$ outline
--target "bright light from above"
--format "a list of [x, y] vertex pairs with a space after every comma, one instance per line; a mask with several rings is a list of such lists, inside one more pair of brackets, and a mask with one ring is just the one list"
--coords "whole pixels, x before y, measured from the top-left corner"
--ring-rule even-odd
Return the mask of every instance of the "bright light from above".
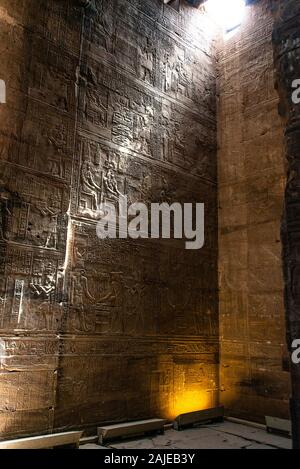
[[245, 0], [208, 0], [206, 5], [208, 12], [215, 20], [218, 23], [223, 27], [226, 32], [230, 32], [239, 26], [242, 22], [245, 11]]

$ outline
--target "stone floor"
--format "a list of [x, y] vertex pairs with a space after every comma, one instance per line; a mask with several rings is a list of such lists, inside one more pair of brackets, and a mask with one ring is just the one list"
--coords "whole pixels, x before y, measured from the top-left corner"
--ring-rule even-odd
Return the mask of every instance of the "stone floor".
[[[172, 429], [166, 431], [164, 435], [159, 435], [152, 437], [147, 437], [117, 442], [106, 446], [109, 448], [124, 449], [291, 449], [291, 440], [287, 438], [268, 433], [262, 429], [258, 429], [243, 425], [225, 421], [226, 422], [188, 429], [179, 432]], [[88, 444], [81, 447], [81, 449], [106, 449], [95, 444]]]

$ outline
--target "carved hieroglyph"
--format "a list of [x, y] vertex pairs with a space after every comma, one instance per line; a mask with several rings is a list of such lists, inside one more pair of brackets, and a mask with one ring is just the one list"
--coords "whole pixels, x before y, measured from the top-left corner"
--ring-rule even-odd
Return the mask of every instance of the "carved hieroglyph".
[[[1, 77], [8, 85], [8, 103], [0, 107], [0, 395], [0, 437], [43, 432], [67, 427], [94, 426], [99, 423], [155, 416], [171, 416], [180, 412], [188, 394], [191, 407], [211, 406], [216, 402], [218, 382], [217, 223], [215, 79], [216, 75], [213, 29], [202, 12], [191, 8], [182, 0], [179, 12], [159, 0], [94, 0], [90, 1], [26, 0], [18, 3], [0, 0], [0, 31]], [[172, 242], [102, 241], [96, 237], [97, 206], [104, 201], [115, 202], [121, 193], [131, 202], [206, 202], [206, 246], [195, 254]]]

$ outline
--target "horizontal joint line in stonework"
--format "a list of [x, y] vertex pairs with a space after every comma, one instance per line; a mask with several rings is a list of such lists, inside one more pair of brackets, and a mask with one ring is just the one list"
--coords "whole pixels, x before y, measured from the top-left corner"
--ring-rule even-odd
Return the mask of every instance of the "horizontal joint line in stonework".
[[[43, 34], [39, 31], [34, 30], [33, 28], [27, 27], [22, 24], [17, 24], [20, 28], [30, 33], [43, 40], [46, 39], [49, 45], [53, 45], [57, 50], [57, 52], [63, 52], [65, 56], [77, 63], [78, 59], [79, 51], [80, 47], [78, 47], [78, 50], [74, 49], [65, 49], [62, 45], [51, 38], [47, 35]], [[172, 35], [168, 34], [172, 39], [176, 39], [179, 42], [194, 50], [198, 50], [202, 53], [207, 57], [211, 59], [215, 59], [215, 56], [209, 56], [206, 51], [205, 51], [199, 47], [195, 47], [191, 48], [190, 44], [191, 42], [179, 38], [176, 34]], [[150, 17], [148, 17], [150, 20], [158, 26], [158, 28], [164, 31], [170, 32], [166, 27]], [[147, 17], [145, 13], [140, 11], [141, 10], [135, 9], [140, 13], [141, 13]], [[177, 26], [184, 34], [186, 31]], [[78, 31], [78, 37], [81, 35]]]
[[[97, 343], [103, 342], [107, 342], [111, 343], [111, 341], [117, 338], [121, 342], [127, 343], [129, 342], [153, 344], [168, 344], [172, 345], [193, 344], [197, 345], [198, 343], [212, 345], [219, 345], [219, 337], [214, 338], [203, 336], [181, 336], [167, 337], [162, 335], [152, 336], [142, 336], [137, 337], [133, 336], [125, 336], [121, 334], [117, 334], [108, 336], [104, 334], [100, 335], [88, 333], [82, 334], [65, 333], [59, 332], [51, 334], [46, 334], [42, 332], [32, 331], [27, 331], [22, 334], [16, 335], [15, 331], [10, 333], [6, 331], [1, 335], [1, 339], [9, 341], [10, 340], [14, 340], [18, 341], [26, 340], [30, 342], [39, 342], [41, 338], [50, 340], [54, 342], [62, 340], [71, 341], [84, 341], [92, 339], [95, 339]], [[204, 351], [204, 353], [215, 353], [212, 351], [210, 352]]]
[[[183, 38], [180, 38], [165, 26], [161, 23], [158, 21], [162, 18], [166, 18], [166, 17], [163, 13], [163, 7], [161, 10], [161, 15], [156, 17], [155, 19], [148, 15], [143, 11], [139, 9], [135, 6], [131, 4], [130, 3], [130, 8], [136, 10], [137, 14], [137, 16], [141, 16], [141, 15], [148, 19], [152, 23], [154, 23], [156, 27], [157, 26], [159, 30], [166, 32], [166, 35], [173, 39], [175, 39], [182, 44], [185, 45], [190, 48], [190, 43], [187, 38], [185, 41]], [[186, 34], [186, 30], [182, 28], [175, 23], [176, 29], [181, 31], [184, 34]], [[198, 49], [206, 55], [208, 55], [199, 47]], [[174, 22], [170, 21], [170, 25], [174, 27]], [[127, 0], [128, 3], [132, 0]], [[193, 36], [187, 36], [190, 38]], [[180, 13], [177, 14], [180, 15]]]
[[[269, 41], [267, 36], [265, 36], [258, 41], [254, 43], [245, 45], [245, 46], [239, 48], [236, 52], [231, 52], [233, 53], [229, 54], [224, 53], [224, 57], [223, 58], [219, 58], [218, 63], [223, 65], [235, 58], [235, 57], [244, 55], [252, 51], [254, 46], [265, 45], [269, 44], [270, 46], [270, 50], [272, 50], [272, 45], [271, 41]], [[245, 40], [246, 42], [246, 38], [242, 40], [244, 41]]]
[[[78, 50], [74, 48], [70, 49], [65, 49], [62, 45], [51, 38], [46, 34], [44, 34], [39, 31], [37, 31], [33, 28], [24, 25], [18, 22], [17, 25], [21, 29], [35, 35], [37, 37], [44, 40], [46, 39], [48, 43], [54, 46], [60, 53], [63, 49], [63, 53], [75, 61], [78, 57], [80, 48], [79, 43], [81, 41], [78, 41]], [[162, 24], [158, 23], [157, 19], [153, 19], [147, 15], [142, 11], [138, 10], [134, 5], [133, 7], [138, 13], [143, 15], [151, 21], [151, 22], [156, 24], [160, 30], [165, 31], [168, 33], [167, 35], [190, 48], [190, 41], [182, 39], [179, 41], [180, 38], [176, 35], [172, 35], [170, 30], [169, 30]], [[204, 55], [211, 58], [206, 52], [199, 47], [195, 48], [201, 51]], [[176, 25], [177, 29], [186, 34], [186, 31], [180, 27]], [[78, 37], [80, 36], [80, 32], [78, 30]]]
[[[236, 289], [228, 290], [222, 290], [221, 288], [220, 292], [224, 295], [229, 293], [238, 294], [240, 295], [243, 294], [250, 296], [253, 295], [261, 295], [259, 296], [268, 295], [275, 295], [279, 296], [279, 295], [283, 296], [283, 288], [273, 289], [260, 289], [259, 287], [256, 289], [252, 288], [250, 292], [245, 289], [241, 290], [234, 290]], [[221, 312], [220, 314], [223, 318], [228, 316], [228, 312], [226, 313]], [[247, 313], [247, 317], [249, 317], [251, 313]], [[246, 268], [244, 269], [238, 269], [243, 271], [247, 269]], [[252, 278], [255, 279], [254, 275], [253, 273]], [[231, 312], [229, 316], [232, 316]]]
[[[61, 117], [68, 119], [68, 121], [72, 123], [73, 131], [74, 131], [76, 123], [76, 119], [75, 115], [77, 110], [77, 107], [75, 107], [73, 113], [69, 112], [67, 112], [53, 105], [46, 101], [40, 99], [27, 93], [25, 93], [17, 88], [12, 87], [11, 90], [12, 92], [15, 91], [20, 94], [25, 98], [31, 101], [30, 105], [31, 104], [35, 104], [37, 103], [39, 104], [48, 110], [53, 111]], [[6, 105], [9, 112], [14, 113], [15, 113], [15, 110], [7, 103]], [[28, 117], [27, 113], [22, 120], [26, 120]], [[3, 134], [7, 136], [8, 132], [2, 132]], [[71, 157], [68, 158], [71, 159]], [[74, 85], [75, 87], [75, 82]], [[19, 111], [18, 109], [17, 112]]]
[[[178, 30], [179, 30], [189, 38], [190, 40], [179, 37], [176, 33], [171, 33], [173, 32], [169, 30], [163, 25], [152, 19], [153, 23], [157, 26], [158, 30], [164, 33], [166, 33], [165, 35], [172, 39], [172, 40], [177, 42], [177, 44], [182, 45], [189, 49], [194, 51], [197, 50], [201, 52], [204, 55], [209, 58], [211, 58], [214, 56], [209, 56], [201, 47], [197, 47], [197, 46], [194, 41], [192, 36], [188, 36], [186, 35], [186, 31], [176, 25], [175, 25]], [[193, 46], [191, 46], [191, 43], [193, 43]]]
[[[212, 118], [205, 114], [197, 112], [198, 109], [195, 103], [191, 100], [188, 102], [181, 101], [168, 95], [168, 94], [156, 88], [150, 84], [146, 83], [142, 80], [140, 80], [128, 71], [124, 73], [124, 69], [115, 65], [111, 62], [103, 58], [102, 62], [97, 61], [98, 56], [90, 52], [88, 54], [97, 64], [104, 63], [110, 66], [112, 70], [116, 70], [116, 71], [130, 80], [135, 84], [139, 85], [151, 93], [153, 97], [157, 97], [158, 94], [162, 98], [167, 100], [172, 103], [187, 111], [199, 119], [203, 119], [207, 123], [213, 125], [213, 130], [215, 130], [215, 122]], [[71, 120], [75, 122], [77, 120], [73, 116], [70, 111], [65, 111], [56, 107], [48, 102], [40, 99], [36, 97], [29, 93], [23, 93], [22, 91], [15, 89], [27, 97], [34, 101], [44, 105], [67, 117]], [[193, 105], [193, 110], [189, 106], [191, 101]], [[74, 108], [74, 115], [76, 111], [76, 108]], [[134, 88], [139, 91], [141, 91], [137, 88]], [[75, 85], [75, 79], [74, 81], [74, 87]], [[115, 91], [111, 90], [107, 89], [110, 91]], [[132, 85], [128, 85], [133, 87]]]
[[22, 248], [30, 250], [34, 249], [35, 250], [44, 251], [48, 253], [52, 253], [58, 257], [64, 255], [64, 252], [50, 248], [48, 248], [41, 246], [27, 244], [10, 240], [2, 239], [0, 239], [0, 243], [4, 243], [10, 246], [15, 246], [22, 247]]
[[289, 135], [293, 133], [293, 132], [297, 132], [298, 133], [300, 129], [300, 116], [297, 118], [293, 117], [291, 121], [287, 124], [287, 127], [285, 131], [285, 135]]
[[[99, 62], [96, 59], [99, 57], [95, 54], [90, 52], [85, 56], [85, 62], [89, 56], [99, 64], [103, 63], [111, 67], [111, 69], [117, 71], [121, 75], [129, 79], [135, 84], [140, 86], [150, 92], [154, 98], [158, 96], [174, 104], [179, 105], [183, 109], [184, 109], [199, 119], [199, 118], [204, 119], [207, 123], [212, 124], [215, 128], [215, 123], [214, 119], [202, 113], [197, 112], [198, 109], [195, 104], [192, 100], [186, 103], [170, 96], [166, 93], [157, 88], [152, 85], [145, 82], [137, 78], [127, 70], [118, 66], [110, 61], [101, 57], [103, 61]], [[188, 106], [191, 102], [193, 106], [193, 110]], [[142, 91], [138, 88], [134, 88], [134, 86], [130, 85], [131, 86], [138, 91]]]
[[[141, 348], [140, 352], [137, 348], [118, 350], [95, 350], [75, 351], [76, 354], [89, 355], [119, 355], [121, 352], [130, 355], [133, 353], [139, 353], [145, 355], [167, 353], [174, 355], [182, 355], [184, 352], [184, 355], [199, 355], [203, 357], [204, 354], [207, 361], [217, 363], [215, 359], [216, 352], [215, 350], [211, 351], [199, 350], [194, 351], [192, 350], [185, 350], [182, 352], [176, 349], [174, 344], [174, 348], [168, 352], [164, 350], [154, 349], [154, 348], [146, 350]], [[55, 359], [58, 355], [70, 355], [73, 353], [69, 350], [64, 351], [63, 346], [60, 346], [60, 351], [58, 347], [52, 352], [47, 353], [45, 352], [39, 352], [41, 358], [47, 359], [51, 358]], [[6, 351], [7, 354], [0, 357], [4, 359], [7, 358], [19, 357], [22, 356], [22, 358], [32, 358], [34, 354], [27, 351], [23, 354], [19, 353], [12, 353], [8, 356], [9, 350], [8, 348]], [[28, 365], [31, 367], [45, 366], [45, 360], [44, 362]], [[182, 345], [195, 345], [193, 344], [187, 343]], [[86, 342], [92, 339], [87, 337]], [[157, 344], [153, 343], [154, 347]], [[79, 341], [76, 342], [81, 345]], [[57, 346], [55, 343], [52, 345]], [[9, 364], [8, 362], [7, 366], [8, 368]], [[203, 345], [206, 346], [205, 342]], [[66, 344], [66, 349], [68, 346]], [[3, 371], [5, 372], [5, 368]]]
[[[212, 184], [217, 184], [216, 181], [200, 176], [192, 175], [188, 173], [185, 173], [185, 170], [171, 163], [162, 162], [146, 156], [144, 156], [134, 150], [130, 150], [129, 153], [137, 156], [142, 159], [153, 162], [153, 161], [158, 165], [165, 165], [170, 168], [175, 168], [176, 172], [180, 171], [184, 174], [197, 180], [202, 180]], [[97, 136], [98, 139], [110, 144], [110, 145], [116, 149], [120, 149], [120, 145], [115, 144], [108, 139], [92, 131], [87, 130], [78, 123], [77, 124], [77, 130], [80, 132], [89, 134]], [[27, 168], [32, 172], [52, 179], [61, 184], [68, 186], [68, 182], [55, 177], [30, 168]], [[35, 101], [54, 109], [60, 113], [66, 115], [64, 111], [58, 109], [46, 102], [29, 95], [25, 95], [29, 98]], [[22, 168], [27, 169], [23, 166], [15, 163], [9, 162], [7, 163]], [[77, 121], [69, 116], [68, 116], [74, 123], [74, 128]], [[128, 151], [128, 147], [122, 147], [127, 151]], [[199, 118], [199, 114], [195, 114], [198, 118]], [[68, 160], [72, 161], [71, 156]], [[190, 113], [194, 114], [193, 112]], [[176, 100], [173, 101], [176, 102]]]
[[[252, 37], [256, 38], [259, 32], [263, 31], [264, 32], [266, 37], [269, 37], [269, 32], [270, 34], [273, 30], [274, 22], [272, 18], [270, 18], [266, 21], [261, 23], [261, 26], [258, 26], [257, 28], [247, 32], [243, 35], [242, 41], [248, 40], [249, 38], [251, 39]], [[267, 26], [268, 27], [271, 29], [268, 31], [266, 31]], [[254, 26], [256, 26], [260, 23], [256, 23], [256, 25]]]
[[[229, 179], [224, 182], [220, 181], [219, 184], [219, 192], [221, 189], [225, 189], [232, 186], [239, 186], [240, 184], [250, 180], [256, 180], [260, 177], [264, 178], [264, 173], [268, 173], [269, 174], [271, 169], [273, 171], [276, 166], [276, 165], [271, 167], [260, 170], [254, 171], [251, 175], [233, 179]], [[283, 159], [280, 165], [278, 163], [278, 174], [275, 170], [273, 173], [273, 177], [274, 176], [285, 179], [284, 163]], [[224, 153], [221, 149], [220, 154]]]
[[[164, 93], [149, 85], [148, 89], [152, 94], [152, 90], [154, 98], [156, 95], [161, 93], [164, 96], [159, 96], [164, 98], [177, 105], [183, 109], [188, 110], [190, 114], [197, 118], [200, 124], [205, 128], [205, 125], [198, 119], [203, 119], [208, 124], [213, 124], [210, 130], [217, 130], [215, 123], [209, 116], [201, 114], [201, 115], [196, 112], [196, 108], [192, 111], [188, 106], [188, 105], [176, 100], [176, 99], [164, 94]], [[78, 121], [75, 116], [75, 114], [78, 110], [78, 107], [74, 108], [73, 114], [70, 113], [58, 108], [46, 101], [44, 101], [36, 97], [29, 94], [21, 93], [26, 97], [33, 101], [43, 105], [44, 106], [54, 110], [59, 114], [66, 117], [74, 123], [74, 129]], [[139, 84], [143, 84], [146, 89], [147, 85], [143, 81], [139, 81], [136, 79]], [[132, 79], [132, 76], [128, 76], [129, 79]], [[112, 89], [108, 91], [113, 91]]]
[[[271, 222], [277, 222], [281, 219], [278, 217], [270, 220], [268, 219], [260, 222], [252, 223], [245, 223], [240, 225], [234, 226], [232, 226], [228, 228], [220, 226], [219, 227], [219, 232], [220, 236], [227, 236], [234, 232], [243, 231], [249, 229], [249, 227], [253, 228], [253, 226], [259, 227]], [[232, 289], [228, 289], [228, 291], [232, 291]], [[274, 290], [269, 290], [272, 291]]]
[[[48, 44], [48, 45], [52, 45], [56, 48], [58, 53], [62, 55], [62, 51], [66, 56], [75, 59], [73, 60], [78, 62], [78, 57], [80, 53], [80, 42], [78, 39], [78, 49], [73, 48], [67, 49], [61, 46], [64, 39], [60, 42], [56, 42], [56, 41], [49, 37], [49, 31], [46, 31], [46, 35], [32, 27], [30, 27], [20, 23], [16, 23], [16, 27], [17, 26], [22, 30], [26, 32], [35, 36], [35, 37], [40, 39], [44, 41], [46, 40]], [[70, 48], [70, 42], [65, 41], [66, 45], [67, 43]], [[78, 38], [80, 38], [80, 31], [78, 31]]]
[[[94, 349], [93, 354], [98, 355], [110, 355], [119, 353], [124, 351], [129, 353], [136, 352], [137, 347], [141, 347], [141, 353], [163, 353], [159, 348], [162, 349], [164, 345], [166, 349], [168, 347], [171, 353], [179, 354], [183, 353], [180, 349], [181, 346], [192, 346], [200, 343], [202, 348], [209, 345], [211, 347], [216, 347], [212, 350], [207, 350], [203, 348], [203, 350], [184, 350], [184, 354], [197, 355], [203, 355], [210, 356], [212, 360], [218, 351], [218, 343], [212, 344], [207, 344], [207, 342], [185, 342], [180, 344], [172, 343], [161, 343], [153, 341], [152, 343], [147, 343], [146, 346], [147, 347], [146, 351], [142, 348], [145, 343], [126, 343], [125, 347], [121, 345], [117, 344], [118, 349], [107, 349], [109, 350]], [[58, 352], [64, 354], [63, 344], [58, 342], [64, 341], [67, 349], [69, 343], [74, 344], [74, 342], [82, 346], [92, 340], [92, 345], [99, 345], [100, 347], [112, 345], [116, 342], [111, 341], [107, 344], [101, 344], [99, 341], [95, 342], [93, 336], [85, 336], [84, 344], [80, 337], [72, 338], [72, 342], [64, 338], [56, 341], [51, 341], [55, 352], [41, 352], [41, 357], [55, 357]], [[19, 354], [13, 351], [10, 355], [6, 354], [9, 352], [9, 341], [8, 343], [8, 347], [5, 352], [0, 358], [10, 358], [19, 356]], [[30, 358], [33, 355], [29, 349], [28, 353], [22, 354], [22, 357]], [[49, 341], [48, 337], [42, 337], [40, 341], [45, 340]], [[24, 341], [29, 342], [26, 337], [21, 339]], [[89, 354], [90, 350], [86, 350], [85, 354]], [[157, 350], [153, 349], [157, 345]], [[67, 356], [68, 351], [64, 352]], [[33, 347], [37, 344], [31, 344]], [[133, 345], [135, 347], [128, 348]], [[154, 346], [152, 349], [149, 347]]]
[[[117, 355], [121, 353], [127, 353], [129, 356], [133, 353], [148, 354], [157, 353], [155, 354], [167, 353], [180, 355], [184, 353], [186, 355], [201, 355], [210, 356], [212, 361], [214, 360], [219, 348], [217, 343], [209, 346], [215, 345], [215, 349], [206, 351], [207, 342], [198, 342], [197, 343], [187, 342], [181, 344], [171, 343], [166, 343], [162, 344], [158, 342], [146, 343], [146, 347], [143, 349], [144, 343], [135, 343], [133, 340], [131, 343], [123, 344], [117, 344], [115, 348], [104, 350], [99, 350], [95, 349], [92, 353], [95, 355]], [[199, 343], [203, 348], [203, 350], [180, 350], [181, 347], [197, 345]], [[98, 342], [93, 342], [89, 345], [98, 344], [107, 347], [114, 344], [112, 340], [109, 344], [101, 344]], [[77, 337], [71, 341], [83, 346], [82, 340], [80, 342], [80, 337]], [[88, 343], [94, 339], [93, 336], [86, 336], [84, 343]], [[90, 349], [82, 352], [76, 352], [87, 355], [91, 354]], [[63, 345], [61, 345], [61, 353], [66, 355], [72, 353], [67, 351], [64, 354]], [[65, 340], [66, 347], [72, 342]], [[30, 354], [26, 355], [30, 357]]]
[[85, 340], [86, 338], [90, 338], [95, 337], [95, 339], [100, 340], [104, 342], [117, 338], [121, 341], [128, 342], [128, 341], [139, 342], [146, 343], [144, 342], [153, 343], [159, 342], [164, 343], [174, 343], [178, 344], [183, 343], [193, 343], [197, 344], [199, 341], [207, 343], [219, 343], [219, 336], [209, 337], [202, 335], [174, 335], [173, 336], [160, 334], [150, 336], [150, 335], [139, 336], [127, 335], [119, 333], [120, 334], [113, 334], [109, 335], [105, 334], [85, 333], [79, 334], [78, 335], [71, 332], [59, 332], [55, 335], [59, 334], [60, 338], [69, 339], [73, 340], [74, 336], [75, 335], [77, 340], [77, 338]]
[[220, 338], [220, 343], [241, 344], [249, 345], [258, 344], [262, 344], [271, 346], [275, 347], [279, 347], [283, 345], [283, 343], [281, 342], [277, 342], [268, 343], [268, 341], [260, 340], [255, 340], [249, 341], [249, 339], [243, 339], [245, 340], [240, 339], [228, 338], [229, 339], [224, 338]]
[[[121, 147], [132, 157], [138, 157], [140, 160], [148, 162], [155, 166], [168, 169], [177, 174], [180, 174], [188, 179], [188, 178], [193, 179], [196, 181], [200, 181], [217, 186], [217, 181], [212, 180], [208, 178], [201, 176], [194, 175], [187, 172], [183, 169], [171, 163], [167, 163], [167, 162], [148, 157], [132, 150], [129, 150], [125, 147]], [[97, 136], [98, 143], [109, 143], [108, 147], [112, 149], [122, 152], [122, 148], [120, 151], [120, 146], [103, 137], [95, 133], [82, 128], [77, 128], [78, 132], [80, 136], [88, 138], [89, 135]]]
[[[258, 103], [249, 106], [245, 106], [244, 109], [243, 113], [245, 116], [246, 117], [251, 117], [251, 116], [255, 117], [257, 116], [257, 112], [256, 114], [255, 111], [258, 107], [258, 109], [269, 104], [275, 104], [279, 102], [279, 97], [274, 97], [267, 99]], [[247, 83], [244, 84], [247, 85]], [[235, 113], [238, 114], [238, 113], [239, 112]], [[246, 139], [245, 142], [247, 141]]]
[[[31, 100], [51, 109], [55, 110], [56, 113], [67, 118], [71, 121], [74, 122], [74, 126], [75, 128], [76, 119], [75, 115], [78, 108], [77, 104], [75, 104], [75, 106], [72, 112], [70, 111], [66, 111], [54, 105], [50, 104], [50, 103], [39, 98], [31, 94], [30, 93], [30, 89], [28, 94], [24, 93], [22, 94], [27, 98], [31, 99]], [[72, 81], [73, 85], [75, 86], [75, 81]], [[76, 99], [74, 102], [76, 103]]]
[[296, 13], [295, 15], [285, 20], [282, 20], [281, 18], [281, 22], [279, 26], [277, 26], [277, 31], [279, 31], [279, 32], [283, 29], [285, 30], [287, 25], [289, 25], [289, 23], [293, 23], [295, 20], [295, 22], [293, 25], [293, 27], [296, 26], [298, 30], [299, 24], [299, 13]]
[[[134, 353], [135, 354], [143, 355], [147, 355], [169, 353], [173, 355], [181, 355], [204, 356], [208, 359], [208, 356], [210, 356], [210, 362], [217, 362], [215, 357], [217, 350], [210, 351], [202, 350], [185, 350], [181, 351], [180, 349], [176, 350], [177, 345], [175, 344], [171, 345], [167, 344], [166, 345], [169, 350], [164, 350], [162, 346], [160, 351], [159, 347], [155, 349], [156, 344], [154, 341], [153, 344], [149, 344], [148, 347], [153, 347], [152, 349], [144, 350], [143, 351], [142, 344], [140, 344], [141, 348], [140, 352], [138, 349], [132, 347], [132, 350], [124, 348], [119, 351], [118, 350], [98, 351], [93, 352], [96, 355], [104, 355], [108, 356], [113, 355], [117, 356], [121, 353], [130, 356]], [[91, 353], [87, 352], [82, 352], [80, 353], [88, 355]], [[182, 346], [187, 346], [190, 344], [186, 343]], [[202, 343], [204, 347], [207, 343]], [[131, 345], [129, 343], [129, 348]], [[68, 353], [66, 351], [66, 356]]]
[[[123, 333], [116, 333], [108, 336], [107, 333], [94, 333], [85, 331], [83, 336], [87, 338], [95, 336], [96, 340], [107, 341], [117, 338], [126, 341], [130, 340], [143, 342], [147, 341], [154, 342], [152, 341], [172, 342], [176, 341], [178, 342], [193, 341], [198, 344], [199, 339], [208, 343], [213, 342], [219, 342], [219, 336], [215, 335], [211, 337], [205, 335], [173, 334], [172, 336], [165, 334], [142, 335], [136, 336], [130, 335]], [[40, 339], [40, 336], [47, 337], [54, 339], [58, 339], [62, 338], [67, 339], [72, 339], [77, 337], [76, 333], [72, 331], [67, 331], [59, 330], [55, 331], [37, 330], [25, 330], [10, 328], [6, 328], [1, 335], [1, 339], [15, 339], [19, 340], [26, 339], [35, 341]], [[79, 338], [82, 338], [82, 333], [78, 333]]]
[[[55, 183], [59, 183], [57, 185], [66, 189], [69, 189], [70, 187], [71, 182], [68, 183], [68, 181], [58, 178], [50, 174], [41, 172], [41, 171], [36, 170], [33, 168], [24, 166], [14, 162], [9, 161], [5, 161], [5, 162], [5, 165], [9, 165], [16, 168], [24, 170], [24, 172], [35, 175], [48, 180], [55, 181]], [[4, 162], [0, 162], [0, 167], [2, 163], [3, 165], [4, 163]], [[72, 160], [72, 158], [69, 158], [70, 163]]]
[[[288, 54], [290, 54], [290, 53], [298, 51], [300, 48], [299, 44], [298, 46], [285, 50], [283, 53], [276, 55], [276, 61], [280, 60], [280, 59]], [[274, 46], [277, 47], [279, 46]]]

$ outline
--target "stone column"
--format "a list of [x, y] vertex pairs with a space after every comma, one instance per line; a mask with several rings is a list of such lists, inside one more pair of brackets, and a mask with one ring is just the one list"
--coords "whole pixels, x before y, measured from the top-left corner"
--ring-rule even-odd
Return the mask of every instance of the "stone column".
[[[285, 298], [287, 333], [287, 341], [289, 349], [292, 355], [292, 344], [295, 339], [300, 339], [300, 105], [293, 102], [292, 95], [294, 90], [292, 86], [294, 80], [300, 79], [300, 0], [274, 0], [274, 7], [275, 21], [273, 39], [277, 86], [280, 97], [279, 111], [285, 123], [285, 141], [287, 172], [287, 179], [282, 227], [283, 259], [285, 286]], [[291, 359], [291, 376], [292, 382], [291, 413], [293, 432], [293, 441], [294, 449], [300, 449], [300, 365], [293, 364]]]

